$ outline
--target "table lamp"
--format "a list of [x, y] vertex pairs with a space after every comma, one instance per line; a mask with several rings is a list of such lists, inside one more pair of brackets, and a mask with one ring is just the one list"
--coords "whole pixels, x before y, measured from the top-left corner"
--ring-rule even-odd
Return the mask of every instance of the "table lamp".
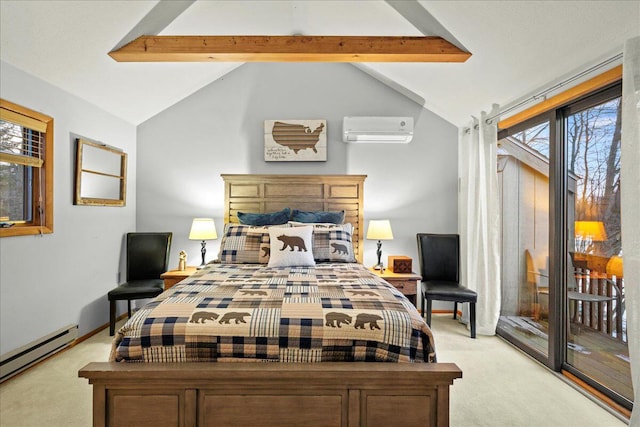
[[575, 221], [574, 225], [575, 229], [576, 251], [583, 253], [588, 253], [590, 247], [593, 242], [606, 241], [607, 236], [604, 225], [602, 221]]
[[194, 218], [192, 224], [189, 236], [189, 240], [202, 240], [201, 246], [202, 262], [198, 268], [202, 268], [205, 264], [206, 244], [205, 240], [213, 240], [217, 239], [217, 235], [213, 218]]
[[606, 268], [606, 273], [610, 275], [615, 275], [620, 280], [623, 276], [623, 260], [622, 256], [616, 256], [611, 257], [607, 263]]
[[378, 240], [377, 245], [377, 263], [374, 267], [374, 269], [383, 271], [383, 264], [381, 260], [382, 251], [381, 248], [382, 245], [381, 240], [393, 240], [393, 235], [389, 220], [369, 220], [369, 226], [367, 232], [366, 238], [372, 240]]

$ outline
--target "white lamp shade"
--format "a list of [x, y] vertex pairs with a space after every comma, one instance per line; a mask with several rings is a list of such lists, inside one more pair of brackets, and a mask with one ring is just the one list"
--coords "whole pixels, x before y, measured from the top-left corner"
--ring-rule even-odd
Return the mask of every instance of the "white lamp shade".
[[189, 236], [189, 240], [210, 240], [217, 239], [217, 235], [213, 218], [195, 218], [193, 220]]
[[389, 220], [369, 220], [369, 226], [367, 232], [366, 238], [374, 240], [393, 240], [393, 235]]

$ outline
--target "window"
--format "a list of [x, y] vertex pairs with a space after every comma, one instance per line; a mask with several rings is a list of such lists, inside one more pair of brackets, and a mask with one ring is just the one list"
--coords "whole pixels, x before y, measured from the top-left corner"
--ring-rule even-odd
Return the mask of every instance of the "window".
[[570, 105], [563, 111], [567, 175], [574, 177], [575, 191], [567, 190], [567, 258], [571, 275], [567, 286], [568, 294], [567, 335], [565, 369], [579, 377], [584, 376], [594, 382], [593, 386], [613, 391], [631, 403], [634, 397], [630, 368], [625, 305], [624, 301], [625, 287], [622, 246], [620, 178], [621, 132], [621, 89], [620, 85]]
[[502, 269], [501, 273], [502, 287], [501, 310], [496, 332], [543, 362], [549, 357], [549, 312], [550, 308], [549, 293], [549, 181], [550, 134], [553, 123], [548, 115], [523, 122], [497, 142], [502, 151], [498, 158], [498, 174], [501, 185], [502, 255]]
[[550, 123], [546, 120], [542, 123], [531, 127], [523, 130], [523, 131], [514, 133], [511, 137], [520, 144], [527, 146], [544, 156], [544, 158], [548, 160], [550, 152], [549, 145], [549, 139]]
[[579, 381], [609, 399], [622, 411], [632, 409], [634, 397], [630, 369], [625, 298], [624, 258], [621, 248], [623, 236], [621, 226], [621, 157], [621, 71], [609, 72], [619, 80], [597, 85], [591, 81], [558, 96], [559, 101], [547, 110], [532, 107], [531, 116], [520, 122], [513, 122], [500, 132], [500, 153], [497, 166], [501, 184], [502, 230], [502, 304], [497, 333], [549, 367]]
[[0, 100], [0, 237], [53, 233], [53, 118], [4, 100]]

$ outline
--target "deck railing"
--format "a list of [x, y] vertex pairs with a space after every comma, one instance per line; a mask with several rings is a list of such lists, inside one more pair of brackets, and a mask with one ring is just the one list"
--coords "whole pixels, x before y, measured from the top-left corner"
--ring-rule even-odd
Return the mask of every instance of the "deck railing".
[[588, 269], [576, 268], [575, 274], [577, 287], [576, 291], [582, 295], [577, 298], [569, 298], [569, 313], [571, 322], [586, 326], [623, 342], [627, 342], [624, 301], [624, 281], [622, 277], [611, 276], [604, 273], [592, 271]]

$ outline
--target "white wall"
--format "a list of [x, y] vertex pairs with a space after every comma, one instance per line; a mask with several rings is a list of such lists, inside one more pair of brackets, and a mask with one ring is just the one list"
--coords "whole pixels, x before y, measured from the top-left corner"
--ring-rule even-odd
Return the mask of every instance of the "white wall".
[[[213, 216], [222, 231], [223, 199], [222, 173], [327, 174], [368, 174], [365, 184], [365, 219], [389, 218], [396, 238], [383, 244], [383, 256], [402, 253], [412, 257], [417, 266], [415, 232], [456, 232], [457, 219], [457, 128], [349, 64], [247, 64], [137, 127], [137, 137], [135, 127], [60, 89], [2, 62], [0, 86], [2, 98], [54, 117], [54, 234], [0, 239], [0, 355], [13, 350], [67, 324], [79, 324], [81, 336], [108, 322], [107, 291], [117, 285], [118, 272], [124, 271], [121, 257], [123, 234], [136, 230], [165, 230], [174, 232], [171, 267], [176, 267], [178, 250], [187, 249], [190, 264], [199, 264], [199, 243], [186, 239], [193, 216]], [[73, 206], [74, 140], [80, 136], [124, 149], [129, 154], [127, 204], [125, 208]], [[326, 119], [328, 123], [328, 161], [307, 163], [263, 162], [263, 121], [267, 119]], [[414, 141], [407, 145], [345, 145], [341, 140], [341, 122], [344, 115], [390, 115], [413, 116], [416, 124]], [[365, 265], [375, 263], [375, 242], [365, 241]], [[216, 256], [220, 241], [209, 242], [208, 261]]]
[[[365, 220], [389, 218], [396, 238], [383, 243], [383, 260], [392, 253], [412, 256], [417, 271], [416, 232], [457, 232], [457, 128], [349, 64], [279, 63], [247, 64], [138, 126], [138, 182], [137, 225], [139, 231], [174, 231], [170, 268], [177, 268], [179, 250], [187, 250], [189, 264], [200, 264], [200, 243], [187, 240], [192, 217], [215, 217], [219, 236], [222, 230], [224, 189], [220, 173], [303, 174], [368, 174], [365, 184]], [[265, 162], [263, 121], [270, 119], [327, 119], [328, 158], [327, 162]], [[376, 144], [348, 145], [341, 142], [342, 118], [347, 115], [382, 115], [413, 116], [415, 120], [415, 138], [409, 145]], [[375, 242], [365, 241], [365, 265], [373, 265], [376, 261]], [[208, 242], [207, 261], [216, 258], [220, 240]]]
[[[1, 61], [0, 68], [0, 96], [4, 99], [54, 117], [54, 233], [41, 236], [21, 236], [0, 238], [0, 354], [4, 354], [69, 324], [78, 324], [81, 336], [108, 322], [108, 305], [106, 293], [118, 284], [117, 277], [121, 264], [121, 252], [124, 233], [135, 230], [136, 192], [136, 127], [113, 116], [87, 102]], [[129, 154], [127, 200], [126, 207], [94, 207], [73, 205], [73, 191], [75, 167], [75, 139], [79, 136], [102, 142], [125, 150]]]

